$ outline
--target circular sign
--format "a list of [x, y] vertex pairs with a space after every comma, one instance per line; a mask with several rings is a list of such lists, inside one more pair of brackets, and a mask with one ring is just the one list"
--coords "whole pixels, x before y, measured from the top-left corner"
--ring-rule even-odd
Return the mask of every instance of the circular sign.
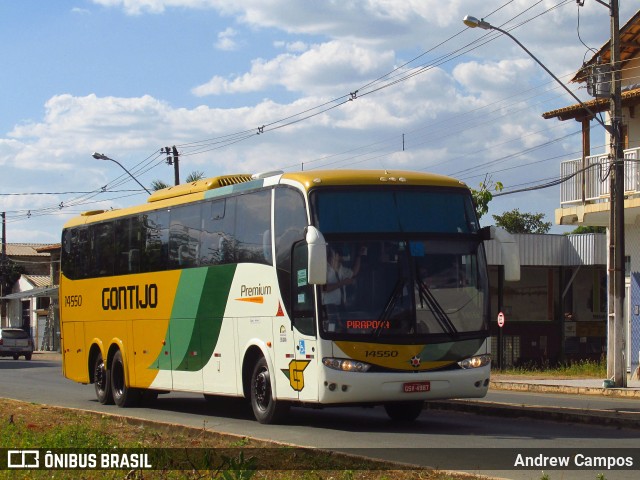
[[505, 317], [503, 313], [501, 312], [500, 311], [497, 317], [497, 322], [499, 327], [503, 327], [505, 322]]

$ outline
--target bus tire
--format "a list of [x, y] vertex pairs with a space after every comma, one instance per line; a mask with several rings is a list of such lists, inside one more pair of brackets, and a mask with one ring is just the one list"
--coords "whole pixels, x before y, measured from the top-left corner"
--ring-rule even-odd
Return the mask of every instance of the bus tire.
[[94, 364], [93, 377], [96, 396], [99, 402], [104, 405], [113, 404], [114, 402], [112, 394], [110, 374], [106, 367], [102, 354], [98, 351]]
[[279, 423], [287, 413], [289, 405], [281, 401], [274, 399], [272, 393], [272, 387], [269, 368], [266, 359], [262, 356], [260, 356], [253, 368], [250, 387], [250, 401], [253, 412], [256, 419], [259, 423], [266, 424]]
[[412, 401], [408, 402], [393, 402], [384, 404], [384, 407], [387, 414], [392, 421], [403, 422], [409, 422], [413, 421], [422, 413], [424, 406], [424, 401]]
[[121, 351], [117, 350], [111, 363], [110, 375], [111, 379], [111, 386], [113, 399], [116, 405], [120, 407], [131, 407], [137, 405], [140, 399], [140, 392], [139, 390], [126, 385], [125, 374], [125, 368], [122, 356]]

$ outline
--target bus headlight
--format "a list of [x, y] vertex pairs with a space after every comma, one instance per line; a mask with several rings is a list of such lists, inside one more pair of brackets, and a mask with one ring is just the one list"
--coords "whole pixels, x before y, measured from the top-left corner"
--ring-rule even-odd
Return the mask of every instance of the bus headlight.
[[328, 357], [324, 357], [322, 361], [325, 366], [332, 369], [351, 372], [366, 372], [370, 369], [371, 365], [367, 363], [348, 359], [344, 359]]
[[484, 355], [479, 355], [468, 358], [457, 363], [462, 369], [469, 369], [482, 367], [490, 364], [491, 356], [487, 354], [482, 354]]

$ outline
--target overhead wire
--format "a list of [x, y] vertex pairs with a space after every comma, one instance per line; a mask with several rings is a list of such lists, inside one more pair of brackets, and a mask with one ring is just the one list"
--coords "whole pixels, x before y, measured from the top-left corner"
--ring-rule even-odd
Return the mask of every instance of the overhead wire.
[[[183, 155], [194, 155], [217, 149], [249, 139], [256, 135], [295, 124], [334, 109], [358, 98], [390, 87], [424, 72], [428, 69], [433, 68], [482, 46], [495, 38], [484, 36], [479, 40], [485, 39], [481, 43], [477, 40], [438, 58], [435, 62], [417, 67], [408, 73], [402, 72], [394, 79], [393, 74], [442, 45], [461, 34], [467, 29], [463, 29], [437, 45], [384, 75], [364, 85], [350, 94], [342, 96], [319, 105], [258, 127], [258, 131], [248, 130], [206, 140], [181, 144], [181, 148], [193, 150], [187, 151]], [[126, 176], [122, 174], [99, 190], [86, 193], [82, 196], [65, 202], [64, 207], [89, 203], [92, 198], [103, 193], [109, 189], [118, 187], [127, 182]], [[162, 154], [156, 151], [132, 169], [132, 173], [139, 174], [145, 173], [158, 166], [163, 160], [153, 162]], [[541, 15], [570, 2], [570, 0], [565, 0], [533, 18], [537, 18]], [[511, 22], [542, 2], [541, 0], [505, 23]], [[507, 6], [512, 0], [497, 8], [493, 13]], [[515, 28], [532, 20], [532, 18], [510, 28]], [[387, 80], [386, 82], [374, 89], [372, 87]], [[51, 211], [55, 207], [49, 207]]]

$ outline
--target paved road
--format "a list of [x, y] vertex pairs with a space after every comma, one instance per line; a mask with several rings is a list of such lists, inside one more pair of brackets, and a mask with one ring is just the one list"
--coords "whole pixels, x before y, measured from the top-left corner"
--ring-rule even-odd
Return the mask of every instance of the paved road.
[[[357, 448], [359, 453], [386, 459], [448, 468], [447, 457], [468, 458], [480, 447], [489, 447], [505, 455], [514, 455], [518, 452], [539, 452], [546, 448], [571, 448], [575, 451], [588, 453], [592, 449], [612, 448], [617, 449], [640, 446], [640, 430], [548, 421], [541, 418], [515, 418], [504, 421], [498, 409], [490, 416], [450, 410], [426, 410], [414, 424], [398, 425], [390, 422], [381, 408], [338, 408], [319, 410], [294, 408], [287, 425], [261, 425], [254, 421], [244, 401], [227, 401], [219, 412], [212, 411], [200, 395], [174, 393], [161, 396], [153, 408], [118, 409], [114, 406], [103, 406], [95, 400], [93, 386], [82, 386], [61, 377], [59, 361], [35, 356], [33, 362], [0, 358], [0, 396], [22, 400], [130, 416], [150, 420], [169, 422], [227, 433], [311, 447], [337, 449]], [[552, 407], [578, 404], [577, 408], [586, 409], [590, 404], [610, 408], [637, 408], [631, 399], [605, 399], [552, 395], [492, 391], [487, 399], [492, 404], [511, 404], [521, 412], [529, 409], [522, 404], [550, 402]], [[595, 478], [595, 473], [604, 473], [608, 480], [638, 478], [639, 471], [606, 471], [580, 472], [564, 471], [550, 472], [551, 479]], [[516, 471], [490, 470], [479, 471], [472, 465], [466, 465], [465, 470], [514, 479], [540, 479], [543, 468]], [[442, 449], [440, 458], [428, 457], [435, 447]]]

